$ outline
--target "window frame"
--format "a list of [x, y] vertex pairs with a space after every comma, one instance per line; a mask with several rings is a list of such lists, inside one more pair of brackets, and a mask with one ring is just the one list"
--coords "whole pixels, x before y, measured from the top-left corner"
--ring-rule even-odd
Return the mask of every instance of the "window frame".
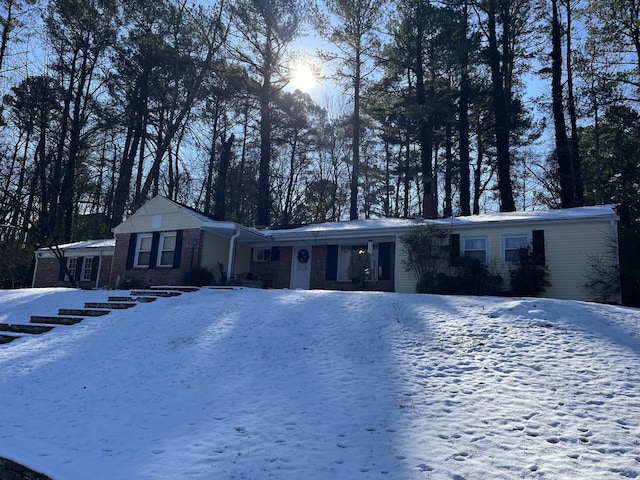
[[[173, 267], [175, 259], [177, 240], [177, 232], [162, 232], [159, 237], [156, 264], [157, 267]], [[169, 249], [165, 249], [165, 243], [168, 238], [174, 238], [174, 243], [173, 247]], [[162, 263], [164, 253], [171, 253], [171, 259], [170, 263]]]
[[[64, 281], [67, 282], [71, 281], [71, 278], [75, 279], [76, 275], [78, 259], [78, 257], [68, 257], [66, 267], [67, 267], [67, 271], [65, 272]], [[73, 269], [71, 266], [72, 262], [73, 264]]]
[[80, 277], [80, 281], [91, 281], [93, 266], [94, 256], [88, 256], [83, 258], [82, 271]]
[[254, 247], [253, 252], [253, 262], [270, 262], [272, 257], [272, 251], [271, 247]]
[[[501, 254], [502, 260], [506, 263], [513, 263], [517, 261], [517, 259], [512, 259], [508, 258], [507, 251], [516, 253], [520, 248], [527, 248], [530, 252], [532, 248], [532, 235], [529, 233], [521, 233], [519, 234], [506, 234], [502, 235], [501, 240]], [[525, 239], [524, 244], [519, 247], [515, 249], [513, 248], [507, 249], [507, 240], [515, 238]]]
[[[474, 235], [472, 236], [465, 236], [461, 237], [461, 244], [460, 249], [462, 256], [469, 258], [476, 259], [482, 261], [483, 263], [487, 263], [490, 257], [489, 246], [489, 237], [485, 235]], [[481, 239], [484, 243], [484, 249], [473, 249], [467, 248], [467, 241], [476, 241]], [[484, 258], [481, 259], [474, 255], [469, 255], [469, 253], [474, 252], [481, 252], [484, 251]]]
[[[133, 265], [134, 268], [149, 268], [152, 263], [151, 255], [153, 248], [153, 234], [149, 233], [143, 234], [137, 234], [135, 254]], [[149, 254], [149, 259], [148, 263], [142, 264], [140, 262], [140, 254], [141, 252]], [[149, 239], [150, 241], [148, 250], [141, 250], [142, 243], [144, 239]]]

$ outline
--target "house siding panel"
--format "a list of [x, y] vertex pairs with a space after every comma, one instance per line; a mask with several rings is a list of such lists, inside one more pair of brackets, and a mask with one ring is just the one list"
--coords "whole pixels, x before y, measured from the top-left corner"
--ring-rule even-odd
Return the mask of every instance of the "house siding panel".
[[[546, 289], [543, 296], [557, 299], [593, 300], [591, 292], [587, 291], [584, 286], [587, 281], [591, 263], [596, 256], [608, 259], [612, 264], [617, 266], [617, 257], [611, 241], [611, 221], [607, 219], [592, 219], [577, 221], [538, 222], [527, 224], [510, 225], [503, 223], [496, 223], [488, 225], [479, 225], [462, 229], [456, 229], [453, 233], [458, 233], [462, 236], [488, 236], [489, 267], [498, 271], [505, 281], [505, 287], [508, 288], [509, 280], [509, 266], [502, 260], [503, 236], [525, 234], [531, 236], [533, 230], [544, 230], [546, 264], [549, 269], [549, 280], [552, 285]], [[416, 279], [412, 271], [407, 271], [403, 264], [406, 254], [403, 244], [399, 241], [399, 247], [396, 256], [396, 263], [399, 267], [396, 271], [396, 281], [395, 288], [397, 292], [415, 293]]]
[[219, 263], [223, 266], [223, 271], [226, 273], [228, 267], [229, 243], [228, 239], [206, 233], [203, 238], [203, 245], [201, 266], [213, 272], [216, 281], [223, 282], [221, 275]]

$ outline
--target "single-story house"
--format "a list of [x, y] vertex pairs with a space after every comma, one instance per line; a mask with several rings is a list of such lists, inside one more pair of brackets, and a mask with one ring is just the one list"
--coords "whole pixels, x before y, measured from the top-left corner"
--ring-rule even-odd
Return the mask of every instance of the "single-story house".
[[32, 286], [36, 287], [45, 286], [69, 286], [71, 282], [70, 276], [74, 279], [76, 286], [89, 289], [107, 287], [112, 285], [111, 270], [115, 246], [115, 239], [106, 239], [102, 240], [95, 240], [81, 241], [58, 246], [58, 251], [63, 253], [66, 270], [61, 266], [59, 255], [54, 248], [45, 247], [37, 249], [35, 253], [35, 266]]
[[[196, 211], [157, 195], [114, 229], [115, 245], [111, 275], [113, 286], [147, 287], [151, 285], [186, 283], [194, 269], [206, 269], [213, 273], [216, 282], [248, 283], [269, 288], [363, 290], [373, 290], [411, 293], [416, 291], [417, 276], [406, 265], [406, 251], [401, 236], [420, 225], [431, 225], [447, 231], [452, 251], [490, 263], [503, 273], [507, 272], [516, 250], [524, 246], [531, 248], [548, 268], [550, 285], [543, 296], [562, 299], [596, 300], [585, 286], [593, 263], [605, 264], [615, 271], [618, 266], [617, 237], [618, 216], [611, 205], [558, 210], [504, 213], [430, 220], [378, 219], [318, 224], [288, 229], [254, 229], [231, 222], [216, 221]], [[608, 301], [620, 301], [619, 296]]]

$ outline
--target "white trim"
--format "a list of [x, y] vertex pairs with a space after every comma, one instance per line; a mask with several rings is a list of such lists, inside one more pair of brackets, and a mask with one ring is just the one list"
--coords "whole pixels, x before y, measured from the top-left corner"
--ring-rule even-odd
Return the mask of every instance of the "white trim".
[[[86, 281], [91, 281], [91, 276], [93, 265], [92, 267], [94, 257], [92, 256], [87, 256], [83, 258], [81, 274], [80, 275], [80, 280], [78, 281], [88, 282]], [[92, 264], [89, 266], [88, 275], [88, 279], [86, 274], [87, 268], [87, 263], [91, 262], [90, 263]]]
[[[148, 268], [151, 264], [152, 259], [151, 258], [151, 254], [153, 239], [153, 234], [149, 233], [144, 234], [137, 234], [135, 255], [133, 265], [134, 268]], [[139, 264], [139, 257], [141, 245], [143, 239], [150, 239], [151, 243], [149, 246], [149, 263], [143, 264]], [[147, 250], [143, 251], [147, 253]]]
[[[171, 232], [162, 232], [159, 237], [157, 257], [156, 260], [156, 267], [173, 267], [176, 253], [177, 232], [173, 231]], [[172, 252], [174, 256], [173, 255], [172, 259], [170, 263], [162, 264], [162, 256], [164, 252]], [[174, 238], [174, 244], [173, 248], [165, 250], [164, 248], [165, 242], [169, 238]]]

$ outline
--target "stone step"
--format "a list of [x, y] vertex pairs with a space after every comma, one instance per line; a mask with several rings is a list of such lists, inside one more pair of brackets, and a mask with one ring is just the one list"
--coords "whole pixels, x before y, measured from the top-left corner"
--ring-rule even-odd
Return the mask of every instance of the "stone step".
[[19, 335], [14, 336], [10, 335], [4, 335], [0, 334], [0, 344], [5, 344], [11, 342], [16, 339], [21, 338]]
[[76, 316], [87, 316], [94, 317], [106, 315], [111, 312], [110, 310], [104, 309], [98, 309], [86, 308], [80, 309], [60, 308], [57, 315], [64, 316], [69, 316], [67, 315]]
[[46, 316], [36, 315], [30, 317], [30, 322], [33, 323], [49, 324], [58, 325], [73, 325], [81, 322], [84, 318], [77, 316]]
[[140, 296], [136, 297], [130, 296], [109, 296], [108, 299], [109, 302], [131, 302], [146, 303], [155, 301], [158, 297], [150, 297]]
[[135, 290], [131, 291], [131, 296], [143, 296], [166, 297], [171, 297], [181, 295], [182, 292], [176, 291], [172, 291], [150, 290]]
[[187, 293], [192, 292], [196, 292], [200, 290], [200, 287], [192, 286], [183, 286], [177, 285], [179, 286], [151, 286], [150, 289], [151, 290], [177, 291]]
[[54, 328], [54, 326], [50, 325], [20, 324], [12, 324], [0, 323], [0, 331], [17, 333], [36, 334], [40, 334], [48, 332]]
[[137, 305], [135, 302], [85, 302], [84, 307], [94, 309], [108, 309], [119, 310], [131, 308]]

